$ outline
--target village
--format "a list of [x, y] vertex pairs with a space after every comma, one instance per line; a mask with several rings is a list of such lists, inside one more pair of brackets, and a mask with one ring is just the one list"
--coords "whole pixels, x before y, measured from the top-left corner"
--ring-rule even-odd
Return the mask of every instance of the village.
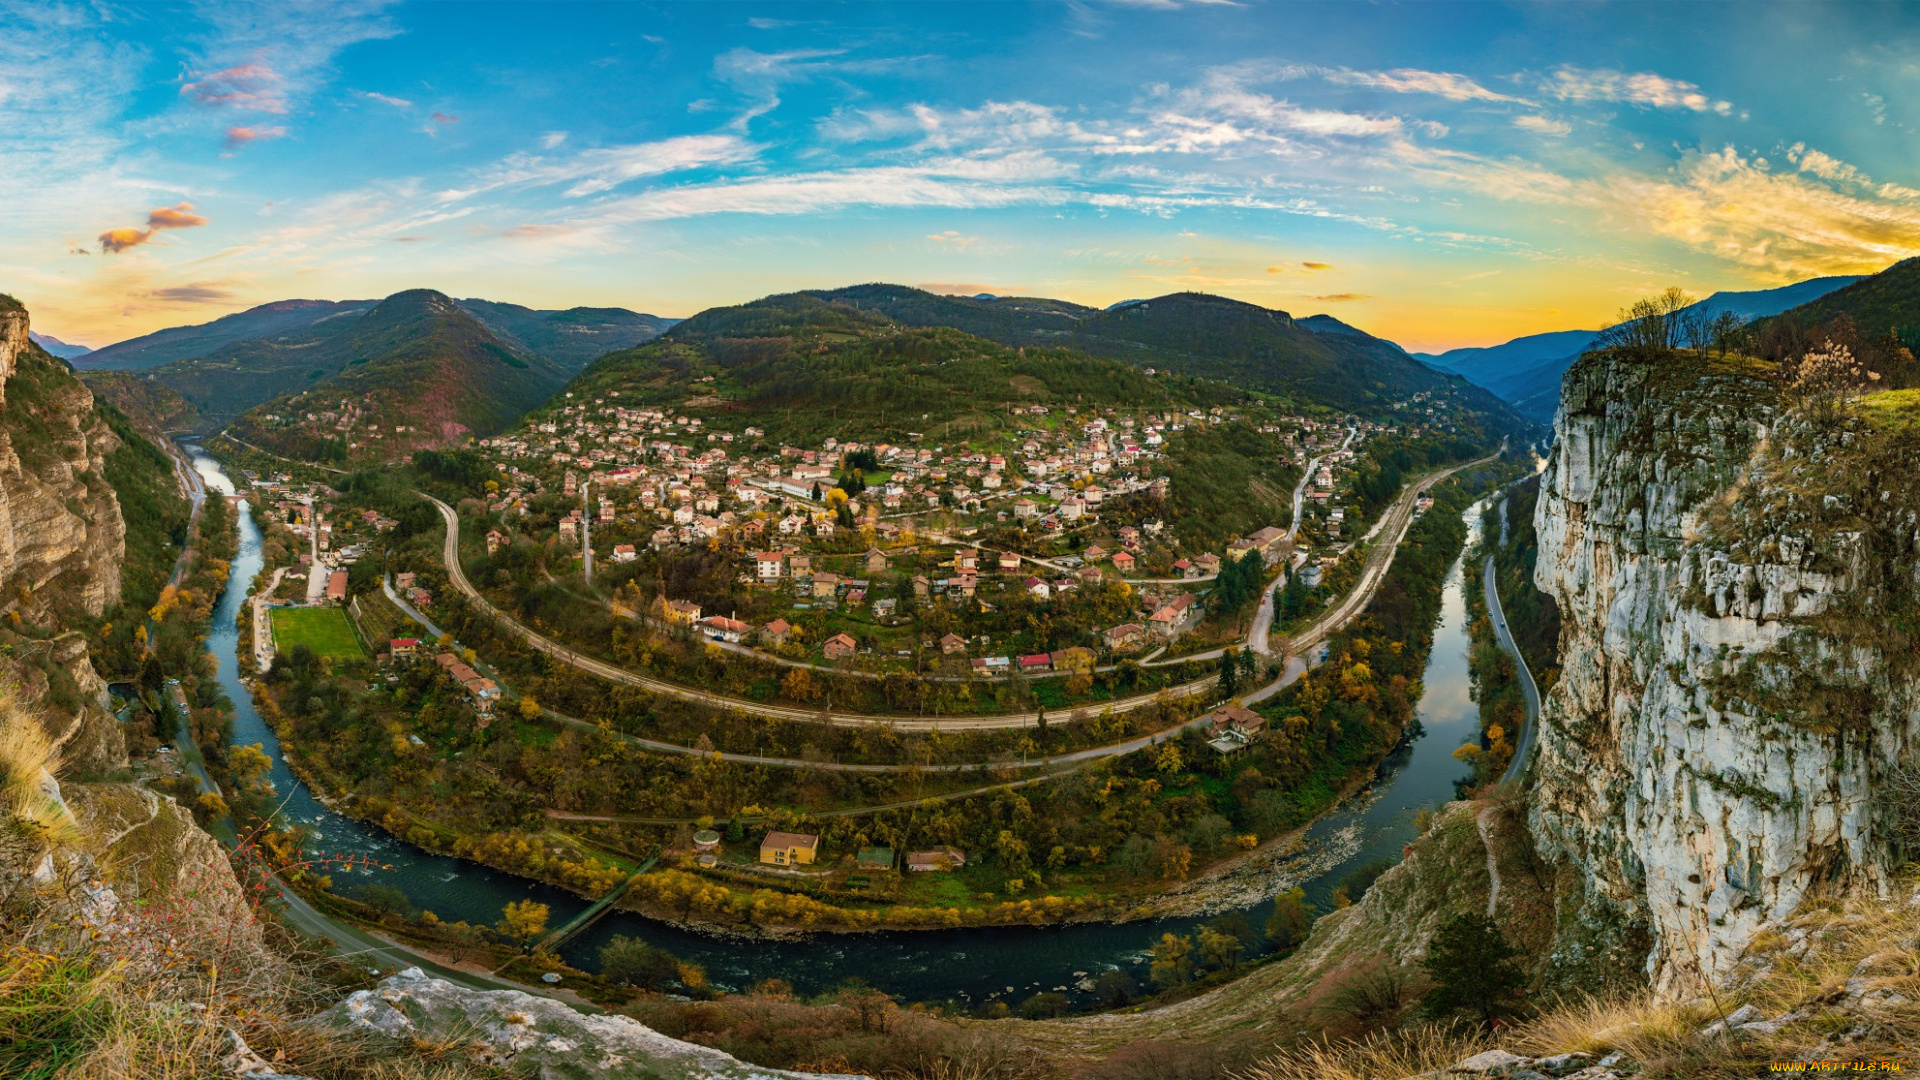
[[[1311, 588], [1351, 545], [1341, 488], [1369, 439], [1401, 428], [1352, 418], [1261, 417], [1261, 432], [1275, 437], [1293, 467], [1317, 466], [1298, 492], [1306, 524], [1296, 533], [1268, 524], [1213, 550], [1191, 549], [1165, 519], [1171, 482], [1163, 467], [1168, 444], [1199, 428], [1247, 420], [1228, 409], [1137, 415], [1035, 406], [998, 446], [868, 443], [827, 437], [817, 446], [772, 445], [757, 426], [726, 432], [669, 407], [627, 407], [614, 391], [590, 401], [567, 402], [522, 430], [478, 443], [499, 474], [486, 509], [488, 558], [515, 544], [537, 544], [548, 572], [577, 571], [613, 595], [617, 612], [703, 636], [724, 649], [851, 671], [912, 670], [951, 677], [1011, 677], [1080, 672], [1125, 658], [1167, 662], [1226, 644], [1233, 633], [1208, 619], [1208, 595], [1224, 564], [1258, 551], [1267, 579], [1302, 571]], [[704, 597], [622, 587], [643, 557], [668, 558], [681, 551], [723, 552], [735, 569], [734, 589]], [[1056, 611], [1083, 629], [1073, 646], [1016, 651], [1037, 637], [1009, 626], [1008, 612]]]

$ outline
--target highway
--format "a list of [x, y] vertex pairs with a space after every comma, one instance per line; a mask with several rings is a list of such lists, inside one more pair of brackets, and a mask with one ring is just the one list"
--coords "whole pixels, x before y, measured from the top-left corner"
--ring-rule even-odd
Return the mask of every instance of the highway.
[[1499, 644], [1514, 659], [1520, 679], [1526, 710], [1526, 721], [1511, 761], [1501, 779], [1502, 784], [1522, 780], [1536, 742], [1541, 710], [1541, 700], [1537, 685], [1523, 656], [1512, 638], [1498, 595], [1493, 557], [1489, 554], [1483, 563], [1483, 592], [1491, 621]]

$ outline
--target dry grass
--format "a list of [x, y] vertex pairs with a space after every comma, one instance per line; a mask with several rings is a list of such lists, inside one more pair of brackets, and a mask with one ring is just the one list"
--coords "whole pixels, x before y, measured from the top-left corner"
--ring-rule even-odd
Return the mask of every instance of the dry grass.
[[1383, 1080], [1435, 1072], [1493, 1045], [1491, 1038], [1470, 1029], [1452, 1026], [1422, 1025], [1362, 1040], [1314, 1044], [1289, 1049], [1236, 1075], [1236, 1080]]
[[44, 778], [57, 772], [61, 764], [55, 748], [39, 718], [19, 704], [10, 691], [0, 690], [0, 811], [15, 842], [30, 845], [36, 852], [74, 848], [84, 842], [84, 834], [70, 812], [44, 785]]
[[[1644, 1075], [1686, 1080], [1720, 1080], [1754, 1075], [1772, 1061], [1882, 1059], [1915, 1064], [1906, 1048], [1920, 1047], [1920, 911], [1906, 894], [1891, 900], [1820, 904], [1782, 928], [1756, 937], [1729, 988], [1686, 1002], [1660, 1001], [1645, 993], [1617, 999], [1594, 998], [1557, 1003], [1498, 1037], [1463, 1028], [1418, 1026], [1359, 1042], [1330, 1042], [1289, 1049], [1240, 1074], [1243, 1080], [1373, 1080], [1439, 1070], [1475, 1052], [1495, 1046], [1530, 1057], [1581, 1051], [1596, 1056], [1619, 1052], [1638, 1064]], [[1794, 1016], [1775, 1033], [1747, 1031], [1703, 1038], [1702, 1029], [1743, 1005], [1752, 1005], [1764, 1019]]]

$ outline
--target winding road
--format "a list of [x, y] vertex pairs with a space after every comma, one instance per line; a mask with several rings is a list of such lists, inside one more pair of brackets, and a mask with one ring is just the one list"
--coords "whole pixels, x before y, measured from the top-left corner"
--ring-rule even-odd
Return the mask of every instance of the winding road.
[[[935, 717], [855, 713], [772, 705], [712, 692], [638, 674], [567, 647], [530, 628], [494, 606], [469, 582], [459, 558], [459, 519], [453, 508], [439, 499], [422, 493], [440, 512], [446, 527], [442, 558], [451, 584], [482, 612], [531, 647], [580, 670], [622, 684], [716, 708], [773, 719], [850, 726], [885, 726], [901, 731], [956, 731], [1038, 727], [1043, 719], [1041, 712], [1006, 713], [987, 716]], [[1372, 547], [1354, 588], [1293, 641], [1295, 653], [1278, 679], [1242, 697], [1247, 704], [1268, 699], [1293, 681], [1310, 665], [1300, 658], [1365, 608], [1390, 567], [1397, 547], [1412, 523], [1416, 500], [1436, 483], [1464, 469], [1495, 460], [1497, 454], [1433, 472], [1406, 487], [1375, 526], [1388, 540]], [[1068, 723], [1092, 718], [1107, 712], [1121, 713], [1152, 705], [1163, 697], [1178, 700], [1207, 696], [1219, 679], [1215, 674], [1174, 687], [1051, 714], [1050, 722]]]
[[1483, 563], [1483, 594], [1499, 645], [1514, 659], [1518, 671], [1526, 709], [1526, 722], [1511, 761], [1501, 779], [1501, 783], [1513, 783], [1522, 780], [1536, 743], [1541, 709], [1541, 700], [1537, 685], [1524, 658], [1514, 642], [1498, 596], [1493, 556], [1488, 555]]

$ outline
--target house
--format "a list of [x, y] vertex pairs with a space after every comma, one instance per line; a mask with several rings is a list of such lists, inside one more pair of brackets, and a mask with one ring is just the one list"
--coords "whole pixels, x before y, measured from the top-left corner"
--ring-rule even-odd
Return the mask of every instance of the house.
[[1050, 654], [1042, 653], [1019, 656], [1017, 663], [1019, 669], [1023, 672], [1044, 671], [1051, 670], [1052, 662]]
[[701, 618], [701, 606], [689, 601], [671, 600], [663, 603], [663, 614], [669, 622], [679, 625], [691, 625]]
[[1195, 557], [1193, 566], [1200, 576], [1213, 576], [1218, 574], [1221, 566], [1221, 560], [1219, 556], [1209, 553]]
[[923, 601], [929, 599], [932, 585], [929, 579], [923, 575], [915, 575], [911, 582], [915, 598]]
[[614, 546], [612, 553], [612, 560], [617, 563], [627, 563], [636, 561], [637, 553], [634, 544], [619, 544]]
[[965, 853], [956, 848], [945, 846], [925, 851], [911, 852], [906, 856], [906, 866], [909, 872], [948, 872], [965, 866], [967, 861]]
[[852, 656], [857, 650], [857, 642], [849, 635], [843, 632], [836, 635], [826, 641], [823, 646], [823, 653], [827, 659], [842, 659]]
[[999, 555], [997, 563], [998, 569], [1002, 572], [1013, 572], [1019, 569], [1022, 561], [1021, 557], [1017, 552], [1006, 551]]
[[733, 643], [740, 642], [751, 629], [748, 623], [727, 617], [715, 615], [702, 620], [699, 625], [702, 633], [713, 639]]
[[342, 603], [346, 600], [348, 581], [348, 573], [343, 570], [333, 570], [329, 576], [326, 591], [326, 598], [329, 603]]
[[771, 831], [761, 841], [759, 849], [759, 861], [763, 864], [778, 866], [810, 865], [815, 862], [819, 846], [818, 835]]
[[489, 557], [494, 555], [498, 549], [508, 538], [497, 529], [488, 531], [485, 538]]
[[890, 872], [894, 870], [895, 856], [893, 849], [889, 847], [875, 846], [860, 849], [856, 856], [856, 867], [861, 870], [870, 871]]
[[791, 625], [785, 619], [777, 618], [760, 628], [759, 634], [763, 643], [779, 646], [785, 644], [792, 629]]
[[1183, 594], [1156, 611], [1150, 619], [1150, 623], [1162, 636], [1171, 638], [1190, 628], [1198, 614], [1197, 598], [1191, 594]]
[[390, 655], [395, 659], [413, 658], [418, 655], [419, 642], [417, 638], [390, 638], [389, 649]]
[[761, 581], [770, 581], [779, 579], [784, 571], [785, 557], [781, 552], [762, 552], [756, 554], [755, 558], [757, 579]]
[[1114, 554], [1111, 561], [1116, 570], [1124, 574], [1134, 570], [1136, 563], [1135, 557], [1129, 552], [1122, 550]]
[[1237, 728], [1250, 734], [1256, 733], [1265, 726], [1265, 718], [1242, 706], [1230, 704], [1221, 707], [1201, 718], [1210, 725], [1210, 729], [1215, 735]]
[[825, 599], [833, 597], [841, 580], [837, 575], [824, 571], [811, 575], [811, 588], [812, 596], [817, 599]]
[[939, 644], [943, 655], [950, 655], [963, 654], [966, 649], [966, 640], [957, 634], [947, 633], [940, 639]]
[[1071, 647], [1055, 651], [1050, 654], [1052, 670], [1063, 672], [1082, 673], [1091, 672], [1095, 665], [1096, 658], [1092, 651], [1083, 647]]
[[1241, 706], [1227, 705], [1202, 718], [1210, 722], [1211, 736], [1208, 740], [1208, 745], [1221, 755], [1230, 755], [1248, 746], [1264, 725], [1264, 718]]
[[871, 573], [883, 572], [888, 569], [889, 563], [886, 554], [877, 548], [871, 548], [865, 553], [864, 560], [865, 569]]
[[1110, 628], [1102, 632], [1103, 641], [1110, 650], [1120, 650], [1132, 647], [1138, 644], [1145, 632], [1141, 624], [1127, 623]]
[[417, 575], [413, 572], [402, 572], [395, 575], [395, 587], [403, 592], [412, 589], [416, 586]]

